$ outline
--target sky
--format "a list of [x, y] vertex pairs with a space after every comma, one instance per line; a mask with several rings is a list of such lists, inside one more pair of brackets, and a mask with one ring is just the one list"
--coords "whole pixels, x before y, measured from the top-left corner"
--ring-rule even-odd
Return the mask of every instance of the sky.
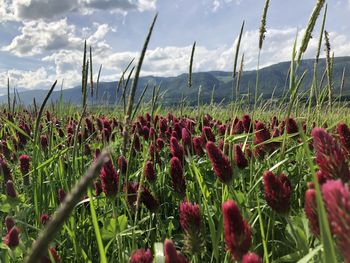
[[[12, 86], [21, 89], [48, 89], [56, 79], [67, 89], [81, 84], [81, 74], [84, 39], [92, 47], [94, 76], [96, 81], [98, 69], [102, 63], [101, 81], [117, 81], [121, 73], [133, 58], [137, 61], [150, 25], [154, 16], [158, 11], [158, 17], [146, 55], [141, 75], [174, 76], [188, 72], [189, 61], [193, 42], [197, 43], [194, 57], [193, 72], [215, 70], [232, 71], [236, 43], [243, 19], [245, 23], [240, 56], [244, 53], [244, 70], [256, 69], [257, 65], [260, 21], [265, 0], [11, 0], [0, 0], [0, 94], [4, 92], [8, 76]], [[284, 61], [290, 60], [293, 44], [297, 34], [300, 41], [316, 0], [271, 0], [267, 18], [267, 31], [260, 58], [261, 67]], [[350, 55], [350, 0], [329, 0], [326, 27], [330, 35], [331, 48], [336, 57]], [[319, 20], [304, 58], [311, 58], [315, 56], [320, 30], [321, 18]]]

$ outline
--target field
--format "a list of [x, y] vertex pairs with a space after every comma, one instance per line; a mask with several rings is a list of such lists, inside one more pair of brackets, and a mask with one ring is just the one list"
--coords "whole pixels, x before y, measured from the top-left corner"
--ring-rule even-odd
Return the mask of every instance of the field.
[[[305, 73], [298, 70], [298, 65], [311, 37], [311, 33], [325, 1], [318, 1], [298, 51], [295, 44], [292, 54], [287, 89], [281, 98], [262, 99], [259, 92], [259, 79], [257, 75], [255, 91], [250, 94], [240, 94], [240, 75], [243, 69], [243, 58], [239, 71], [237, 60], [239, 49], [238, 41], [233, 75], [232, 102], [226, 105], [202, 104], [198, 90], [198, 106], [188, 106], [183, 98], [176, 107], [162, 106], [161, 97], [155, 86], [151, 101], [144, 101], [142, 96], [135, 102], [135, 92], [142, 64], [157, 15], [150, 28], [137, 67], [126, 70], [121, 79], [123, 95], [118, 105], [104, 107], [88, 103], [89, 69], [85, 44], [82, 80], [82, 105], [66, 105], [62, 101], [50, 102], [50, 95], [55, 86], [55, 82], [41, 105], [22, 106], [8, 95], [8, 104], [1, 107], [0, 120], [0, 213], [1, 227], [0, 262], [130, 262], [134, 263], [167, 262], [240, 262], [247, 263], [272, 262], [350, 262], [350, 215], [349, 166], [350, 152], [349, 105], [334, 93], [328, 33], [322, 28], [320, 42], [325, 38], [327, 63], [324, 76], [326, 85], [318, 84], [316, 74], [309, 90], [305, 93], [298, 92]], [[269, 1], [266, 1], [260, 31], [259, 50], [263, 44]], [[191, 89], [191, 83], [194, 43], [190, 60], [188, 85]], [[317, 70], [318, 52], [315, 62], [315, 73]], [[135, 68], [135, 78], [129, 79]], [[93, 79], [90, 88], [93, 96]]]

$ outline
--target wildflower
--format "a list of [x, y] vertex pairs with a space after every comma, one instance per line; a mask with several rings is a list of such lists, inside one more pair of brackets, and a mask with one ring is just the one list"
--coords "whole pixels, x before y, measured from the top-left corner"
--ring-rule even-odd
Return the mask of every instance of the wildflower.
[[290, 209], [290, 201], [292, 190], [290, 181], [287, 176], [282, 173], [279, 177], [275, 176], [271, 171], [266, 171], [263, 176], [264, 186], [265, 198], [269, 206], [274, 210], [279, 213], [287, 213]]
[[134, 147], [133, 148], [136, 152], [140, 152], [141, 150], [141, 145], [139, 136], [136, 134], [134, 135], [133, 144]]
[[252, 239], [252, 235], [250, 227], [247, 222], [243, 218], [236, 203], [232, 200], [227, 200], [222, 206], [223, 219], [224, 227], [224, 236], [227, 248], [230, 252], [232, 256], [233, 260], [240, 260], [243, 255], [247, 253], [251, 245]]
[[155, 210], [159, 207], [159, 203], [158, 201], [152, 194], [149, 190], [149, 189], [144, 186], [143, 185], [142, 190], [140, 200], [145, 206], [148, 210], [152, 212], [157, 211]]
[[226, 132], [226, 126], [227, 125], [223, 124], [218, 127], [218, 131], [219, 135], [224, 136]]
[[102, 165], [102, 168], [100, 172], [100, 178], [102, 183], [102, 187], [103, 191], [107, 197], [112, 197], [116, 195], [118, 190], [119, 176], [115, 169], [114, 168], [112, 161], [109, 159], [107, 162]]
[[212, 142], [208, 142], [206, 145], [207, 154], [208, 154], [210, 160], [213, 167], [214, 172], [216, 175], [221, 181], [221, 182], [226, 183], [226, 184], [230, 182], [232, 178], [232, 168], [228, 159], [216, 145]]
[[186, 187], [186, 183], [185, 178], [183, 174], [183, 170], [181, 162], [177, 157], [172, 157], [170, 161], [170, 173], [172, 180], [173, 187], [176, 193], [180, 195], [180, 197], [186, 196], [185, 195]]
[[120, 156], [118, 159], [117, 163], [120, 171], [121, 171], [122, 174], [125, 174], [127, 170], [127, 161], [125, 157], [124, 156]]
[[246, 133], [252, 132], [252, 128], [253, 128], [251, 124], [251, 119], [249, 115], [248, 114], [244, 114], [242, 118], [242, 122], [244, 129]]
[[152, 253], [149, 249], [145, 250], [143, 247], [142, 249], [138, 249], [134, 251], [131, 255], [129, 263], [152, 263], [153, 261], [153, 257]]
[[40, 138], [40, 142], [41, 146], [43, 149], [47, 149], [48, 145], [48, 139], [47, 135], [41, 135]]
[[339, 136], [341, 144], [343, 148], [347, 153], [348, 154], [350, 154], [350, 130], [348, 126], [344, 123], [343, 124], [342, 122], [337, 125], [337, 132]]
[[156, 139], [156, 145], [158, 150], [162, 150], [163, 149], [165, 144], [163, 139], [159, 137], [159, 138]]
[[242, 259], [242, 263], [262, 263], [261, 259], [260, 258], [257, 254], [250, 252], [248, 252], [248, 253], [244, 255]]
[[235, 145], [234, 150], [234, 159], [236, 163], [238, 168], [242, 169], [248, 166], [248, 161], [245, 156], [240, 145]]
[[166, 240], [164, 242], [164, 249], [165, 263], [186, 263], [190, 262], [186, 259], [186, 257], [181, 254], [181, 253], [177, 251], [172, 241], [173, 240]]
[[299, 131], [298, 125], [297, 124], [295, 120], [293, 119], [295, 118], [289, 118], [286, 120], [286, 124], [287, 134], [289, 134], [298, 133]]
[[6, 245], [12, 249], [13, 249], [19, 245], [19, 229], [15, 226], [13, 227], [12, 227], [5, 237], [4, 242]]
[[204, 126], [202, 130], [201, 139], [203, 144], [205, 144], [210, 141], [213, 142], [215, 142], [215, 137], [212, 131], [211, 127], [205, 126]]
[[4, 180], [5, 184], [8, 180], [12, 180], [12, 174], [9, 166], [5, 159], [3, 159], [0, 155], [0, 174], [2, 174], [4, 178]]
[[45, 226], [49, 220], [50, 218], [48, 214], [44, 213], [45, 214], [41, 214], [40, 219], [41, 224]]
[[349, 248], [350, 244], [349, 234], [350, 224], [350, 193], [348, 185], [344, 184], [341, 180], [328, 180], [321, 188], [325, 205], [327, 212], [332, 234], [336, 237], [336, 242], [338, 247], [340, 251], [344, 256], [345, 262], [349, 262], [350, 256], [350, 252]]
[[232, 135], [236, 135], [241, 134], [245, 131], [244, 128], [242, 121], [238, 121], [234, 126], [231, 133]]
[[66, 193], [65, 193], [64, 189], [60, 188], [58, 191], [58, 196], [60, 204], [61, 203], [63, 203], [66, 197]]
[[6, 183], [6, 192], [7, 196], [12, 197], [10, 198], [15, 198], [17, 197], [16, 190], [15, 191], [14, 183], [10, 180], [9, 179]]
[[308, 218], [311, 231], [315, 236], [319, 236], [320, 232], [318, 219], [317, 208], [316, 197], [316, 193], [315, 189], [311, 188], [309, 188], [305, 193], [305, 199], [304, 210], [307, 217]]
[[8, 232], [15, 226], [15, 222], [13, 218], [9, 216], [6, 216], [5, 220], [5, 224], [7, 232]]
[[316, 162], [320, 168], [323, 175], [328, 178], [338, 179], [339, 178], [346, 182], [350, 180], [350, 173], [349, 169], [344, 152], [340, 146], [332, 136], [327, 133], [324, 129], [320, 128], [314, 128], [312, 131], [313, 142], [314, 148], [316, 152]]
[[23, 176], [23, 181], [24, 185], [28, 186], [30, 184], [29, 180], [29, 176], [27, 174], [29, 173], [30, 167], [30, 159], [28, 155], [24, 155], [24, 154], [19, 157], [20, 166], [20, 170]]
[[170, 150], [172, 157], [177, 157], [181, 162], [182, 163], [183, 161], [184, 151], [183, 147], [179, 144], [177, 139], [175, 137], [171, 137], [170, 142]]
[[151, 161], [147, 161], [144, 168], [144, 174], [146, 178], [149, 182], [154, 182], [156, 180], [154, 168], [153, 163]]
[[192, 148], [192, 141], [190, 132], [185, 128], [182, 128], [182, 138], [183, 148], [188, 148], [191, 152]]
[[183, 201], [180, 205], [179, 211], [180, 219], [180, 223], [182, 228], [185, 233], [184, 238], [184, 243], [187, 251], [191, 253], [195, 253], [199, 252], [202, 244], [201, 239], [200, 226], [201, 228], [201, 222], [199, 206], [196, 204], [192, 204], [187, 201]]
[[192, 139], [193, 143], [194, 151], [197, 156], [203, 156], [204, 154], [204, 153], [201, 140], [199, 137], [195, 137]]

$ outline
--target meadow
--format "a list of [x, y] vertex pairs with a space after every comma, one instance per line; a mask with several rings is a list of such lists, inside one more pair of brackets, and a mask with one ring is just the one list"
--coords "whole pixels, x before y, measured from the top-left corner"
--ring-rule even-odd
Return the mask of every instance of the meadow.
[[[0, 108], [0, 213], [1, 227], [0, 262], [130, 262], [134, 263], [167, 262], [240, 262], [247, 263], [270, 262], [350, 262], [350, 217], [349, 164], [350, 152], [349, 105], [334, 93], [329, 38], [324, 28], [327, 9], [324, 1], [318, 0], [298, 50], [296, 41], [292, 52], [287, 89], [281, 98], [262, 99], [259, 92], [259, 79], [257, 75], [255, 91], [248, 95], [240, 94], [239, 80], [243, 70], [243, 61], [238, 65], [240, 41], [244, 27], [243, 23], [235, 55], [233, 75], [232, 100], [228, 105], [201, 104], [199, 91], [197, 106], [188, 106], [183, 98], [176, 107], [162, 106], [161, 95], [155, 86], [151, 101], [135, 100], [135, 92], [143, 61], [157, 16], [153, 20], [137, 65], [126, 69], [119, 83], [124, 91], [119, 104], [107, 107], [88, 104], [89, 89], [94, 96], [99, 82], [94, 83], [85, 44], [82, 71], [82, 105], [66, 105], [62, 101], [50, 102], [50, 95], [56, 85], [55, 81], [41, 105], [22, 106], [8, 92], [8, 103]], [[298, 71], [298, 66], [306, 50], [317, 19], [324, 9], [318, 52], [315, 59], [315, 73], [322, 44], [324, 40], [327, 64], [324, 83], [317, 83], [317, 75], [307, 93], [298, 92], [306, 72]], [[259, 42], [259, 51], [263, 46], [269, 1], [267, 0], [263, 12]], [[188, 88], [194, 88], [190, 84], [195, 44], [189, 57]]]

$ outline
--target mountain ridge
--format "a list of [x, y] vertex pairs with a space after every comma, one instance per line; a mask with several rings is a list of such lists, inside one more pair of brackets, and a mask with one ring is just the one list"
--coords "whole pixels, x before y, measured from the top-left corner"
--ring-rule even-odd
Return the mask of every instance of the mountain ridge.
[[[201, 86], [201, 91], [200, 98], [203, 103], [207, 103], [211, 101], [213, 88], [215, 87], [215, 91], [214, 102], [229, 102], [232, 97], [232, 88], [234, 84], [232, 81], [232, 72], [213, 70], [214, 71], [198, 72], [192, 74], [192, 87], [188, 89], [188, 73], [183, 73], [177, 76], [169, 77], [145, 76], [140, 78], [136, 93], [136, 101], [141, 94], [144, 88], [148, 83], [148, 88], [144, 97], [146, 101], [151, 100], [153, 87], [154, 86], [160, 85], [160, 91], [164, 93], [163, 100], [164, 104], [174, 104], [179, 103], [182, 96], [184, 96], [189, 104], [196, 104], [198, 99], [198, 90]], [[276, 97], [281, 96], [285, 87], [288, 86], [287, 78], [290, 62], [281, 62], [259, 69], [259, 90], [263, 97], [270, 97], [273, 92]], [[343, 96], [350, 96], [350, 91], [347, 87], [350, 82], [350, 65], [350, 56], [344, 57], [335, 57], [333, 71], [334, 89], [334, 94], [338, 95], [343, 70], [345, 67], [345, 87], [343, 91]], [[112, 104], [119, 100], [122, 94], [121, 89], [117, 95], [116, 93], [118, 82], [115, 81], [111, 82], [103, 82], [99, 83], [99, 100], [93, 103], [101, 103]], [[250, 93], [252, 94], [255, 88], [256, 76], [256, 69], [242, 72], [240, 87], [240, 94], [247, 94], [250, 86]], [[314, 59], [301, 60], [299, 67], [300, 76], [306, 69], [307, 72], [300, 90], [302, 91], [308, 89], [311, 84], [313, 75]], [[36, 103], [41, 103], [46, 95], [45, 90], [32, 90], [19, 92], [19, 97], [21, 102], [26, 105], [32, 103], [35, 97]], [[81, 85], [76, 87], [62, 90], [62, 97], [65, 102], [69, 102], [75, 104], [80, 104], [82, 99], [81, 92]], [[326, 67], [326, 63], [325, 59], [320, 59], [318, 65], [317, 75], [319, 82]], [[58, 101], [61, 95], [61, 90], [55, 90], [50, 97], [51, 101]], [[7, 96], [0, 96], [0, 103], [7, 103]], [[90, 95], [89, 100], [91, 101]]]

